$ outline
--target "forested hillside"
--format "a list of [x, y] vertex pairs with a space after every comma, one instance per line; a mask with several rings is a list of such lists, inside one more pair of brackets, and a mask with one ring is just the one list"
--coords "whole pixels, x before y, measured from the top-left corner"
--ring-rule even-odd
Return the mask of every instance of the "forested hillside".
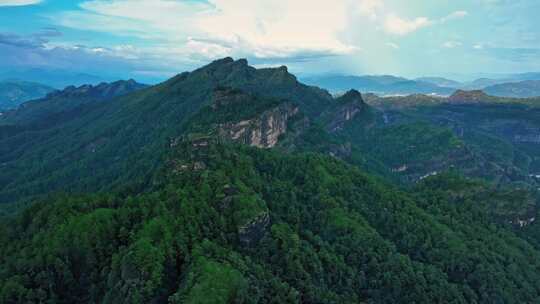
[[522, 116], [521, 123], [534, 126], [536, 111], [523, 104], [454, 105], [416, 95], [423, 103], [408, 100], [398, 106], [372, 95], [364, 97], [354, 89], [335, 99], [324, 90], [299, 83], [285, 68], [255, 70], [244, 61], [226, 58], [194, 71], [180, 74], [161, 84], [103, 100], [88, 100], [88, 95], [64, 96], [49, 103], [62, 108], [72, 100], [80, 103], [70, 117], [38, 128], [13, 121], [0, 126], [0, 195], [3, 213], [0, 225], [0, 303], [536, 303], [540, 297], [540, 246], [536, 181], [529, 174], [535, 165], [534, 143], [506, 141], [516, 136], [503, 127], [512, 125], [502, 107]]
[[[540, 139], [538, 136], [540, 128], [540, 101], [536, 99], [522, 99], [493, 97], [478, 91], [459, 91], [449, 98], [440, 98], [421, 95], [414, 95], [403, 97], [381, 98], [368, 95], [367, 102], [380, 111], [380, 127], [374, 128], [377, 132], [385, 134], [382, 138], [375, 133], [372, 142], [377, 143], [376, 147], [393, 144], [395, 147], [401, 143], [417, 150], [435, 148], [442, 149], [451, 147], [445, 144], [429, 145], [418, 143], [421, 139], [438, 134], [429, 130], [446, 130], [446, 136], [438, 137], [448, 143], [453, 142], [455, 153], [449, 148], [450, 156], [429, 165], [430, 160], [437, 157], [421, 157], [427, 165], [422, 166], [424, 172], [440, 171], [441, 165], [448, 161], [467, 175], [481, 177], [501, 185], [514, 184], [521, 188], [524, 183], [535, 187], [537, 181], [535, 177], [539, 172]], [[398, 155], [395, 159], [399, 163], [399, 151], [394, 148], [386, 151]], [[365, 129], [356, 129], [354, 135], [365, 133]], [[393, 130], [404, 130], [410, 129], [400, 136]], [[403, 170], [404, 175], [414, 174], [414, 167], [412, 171]], [[413, 127], [419, 123], [423, 128]], [[414, 128], [418, 134], [414, 136]], [[407, 159], [412, 156], [406, 154]], [[408, 167], [413, 167], [403, 162]]]
[[242, 89], [247, 92], [277, 98], [286, 98], [303, 106], [306, 114], [314, 117], [332, 102], [332, 98], [326, 91], [301, 84], [284, 67], [273, 69], [256, 69], [248, 65], [246, 60], [234, 61], [229, 57], [189, 73], [183, 73], [161, 84], [113, 99], [106, 103], [87, 103], [69, 115], [69, 119], [35, 130], [22, 127], [20, 123], [7, 123], [0, 126], [0, 203], [4, 204], [31, 198], [36, 195], [51, 191], [68, 190], [76, 192], [106, 189], [136, 179], [143, 183], [156, 167], [170, 139], [181, 135], [190, 116], [198, 112], [202, 107], [211, 103], [214, 89], [220, 86], [227, 86]]
[[[403, 192], [335, 159], [314, 154], [289, 155], [247, 147], [210, 143], [206, 146], [187, 141], [174, 148], [169, 162], [164, 166], [151, 190], [140, 194], [127, 191], [117, 193], [53, 197], [30, 208], [11, 224], [2, 228], [1, 300], [8, 303], [51, 301], [59, 303], [87, 302], [128, 303], [168, 302], [173, 303], [282, 303], [286, 302], [349, 303], [367, 302], [372, 303], [533, 303], [540, 295], [540, 252], [514, 233], [466, 195], [461, 197], [441, 180], [420, 185], [412, 194]], [[186, 169], [178, 163], [193, 163], [200, 164]], [[449, 185], [460, 182], [452, 178]]]

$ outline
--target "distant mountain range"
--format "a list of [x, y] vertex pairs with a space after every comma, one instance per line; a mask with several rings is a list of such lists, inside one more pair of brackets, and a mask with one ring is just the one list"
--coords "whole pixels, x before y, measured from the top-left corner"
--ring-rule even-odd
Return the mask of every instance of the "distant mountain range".
[[29, 101], [22, 104], [17, 108], [4, 112], [0, 119], [0, 124], [6, 124], [10, 123], [24, 125], [37, 125], [41, 126], [55, 124], [59, 120], [64, 121], [71, 118], [77, 112], [84, 111], [84, 107], [101, 101], [105, 101], [119, 96], [126, 95], [130, 93], [147, 87], [146, 85], [138, 83], [133, 80], [111, 82], [113, 83], [101, 83], [95, 86], [91, 85], [83, 85], [78, 87], [72, 86], [67, 87], [63, 90], [56, 90], [48, 94], [43, 98]]
[[423, 94], [445, 96], [449, 96], [457, 90], [483, 90], [491, 95], [502, 97], [511, 97], [524, 98], [540, 96], [540, 73], [525, 73], [506, 76], [500, 79], [480, 78], [470, 82], [462, 82], [440, 77], [427, 77], [417, 78], [413, 80], [405, 78], [388, 75], [369, 75], [363, 76], [333, 75], [309, 77], [303, 79], [306, 83], [325, 88], [334, 93], [341, 93], [352, 87], [360, 91], [374, 93], [383, 96], [418, 94]]
[[449, 95], [455, 90], [452, 88], [440, 86], [434, 83], [415, 80], [410, 80], [405, 78], [388, 75], [376, 76], [356, 76], [334, 75], [332, 76], [322, 76], [303, 79], [306, 83], [322, 87], [336, 93], [345, 91], [351, 88], [364, 92], [369, 92], [384, 95], [405, 95], [418, 93], [425, 94]]
[[529, 97], [535, 97], [540, 96], [540, 80], [528, 80], [515, 83], [507, 83], [497, 84], [487, 87], [483, 89], [488, 94], [497, 96], [514, 97], [522, 98]]
[[0, 82], [0, 112], [3, 111], [16, 108], [18, 106], [22, 103], [26, 101], [43, 97], [47, 94], [54, 90], [54, 88], [44, 85], [38, 83], [23, 81], [6, 81], [4, 82]]
[[423, 77], [415, 79], [417, 81], [430, 83], [442, 87], [447, 87], [454, 88], [459, 87], [463, 85], [463, 83], [453, 80], [441, 77]]
[[86, 73], [81, 73], [63, 70], [54, 70], [34, 68], [34, 69], [8, 71], [0, 73], [0, 81], [18, 81], [23, 80], [25, 81], [41, 83], [54, 88], [59, 89], [72, 85], [78, 86], [86, 84], [96, 84], [110, 80], [107, 78]]

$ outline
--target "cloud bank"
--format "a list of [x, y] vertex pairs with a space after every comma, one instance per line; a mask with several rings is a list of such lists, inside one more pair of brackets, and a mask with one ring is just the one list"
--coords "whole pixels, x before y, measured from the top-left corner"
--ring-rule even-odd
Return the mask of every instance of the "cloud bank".
[[0, 0], [0, 7], [5, 6], [23, 6], [37, 4], [43, 1], [41, 0]]
[[[282, 0], [80, 0], [68, 6], [52, 1], [44, 1], [40, 6], [17, 9], [17, 12], [36, 11], [33, 17], [45, 19], [31, 35], [26, 29], [2, 34], [0, 41], [4, 48], [0, 65], [43, 65], [94, 68], [100, 63], [113, 63], [116, 70], [129, 69], [133, 74], [170, 76], [175, 72], [187, 70], [221, 57], [248, 58], [255, 66], [288, 65], [292, 71], [360, 73], [405, 73], [417, 71], [419, 65], [428, 60], [434, 64], [428, 68], [444, 71], [451, 69], [469, 70], [481, 63], [492, 67], [494, 62], [516, 58], [513, 62], [524, 62], [531, 59], [538, 44], [538, 34], [525, 18], [514, 27], [507, 26], [511, 20], [501, 17], [501, 12], [510, 8], [516, 11], [533, 12], [534, 5], [528, 0], [521, 1], [517, 4], [506, 0], [480, 0], [471, 2], [462, 0], [444, 4], [412, 0], [406, 3], [399, 0], [336, 0], [330, 1]], [[0, 0], [0, 5], [38, 3], [30, 0]], [[6, 18], [4, 23], [2, 29], [11, 29]], [[487, 24], [494, 25], [493, 31], [496, 35], [487, 30]], [[511, 44], [516, 50], [502, 50]], [[448, 60], [441, 61], [442, 53]], [[100, 66], [105, 70], [111, 66]]]

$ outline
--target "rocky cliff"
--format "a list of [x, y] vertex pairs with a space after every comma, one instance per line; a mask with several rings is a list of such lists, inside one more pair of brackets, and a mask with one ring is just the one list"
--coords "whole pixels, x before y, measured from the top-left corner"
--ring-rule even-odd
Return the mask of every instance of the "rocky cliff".
[[299, 110], [297, 106], [289, 102], [281, 100], [262, 100], [256, 96], [245, 93], [240, 90], [228, 88], [219, 88], [214, 93], [213, 98], [212, 109], [218, 117], [222, 117], [235, 116], [241, 119], [226, 119], [217, 125], [217, 132], [220, 138], [231, 140], [241, 143], [261, 148], [270, 148], [275, 146], [282, 135], [284, 135], [287, 131], [289, 121], [293, 116], [297, 115]]
[[358, 91], [354, 90], [350, 90], [344, 95], [336, 99], [335, 102], [336, 103], [333, 109], [329, 110], [327, 114], [329, 117], [327, 127], [328, 132], [334, 132], [338, 131], [342, 129], [345, 123], [351, 120], [356, 117], [359, 113], [365, 109], [367, 105], [364, 102], [362, 96]]
[[261, 148], [270, 148], [275, 146], [278, 142], [279, 138], [287, 132], [287, 127], [289, 119], [298, 113], [298, 107], [289, 103], [285, 103], [266, 111], [260, 115], [251, 119], [244, 120], [234, 123], [225, 123], [220, 125], [218, 134], [222, 137], [253, 146]]

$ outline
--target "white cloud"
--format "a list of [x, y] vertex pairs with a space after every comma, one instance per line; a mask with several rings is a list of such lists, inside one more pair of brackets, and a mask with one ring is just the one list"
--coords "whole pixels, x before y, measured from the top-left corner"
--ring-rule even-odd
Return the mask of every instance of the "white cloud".
[[479, 50], [484, 49], [484, 45], [480, 43], [476, 44], [473, 46], [474, 49]]
[[466, 15], [465, 11], [456, 11], [443, 18], [433, 19], [426, 17], [404, 16], [393, 10], [392, 2], [387, 0], [344, 0], [322, 1], [300, 0], [259, 0], [255, 1], [235, 0], [86, 0], [79, 5], [80, 9], [50, 14], [50, 19], [59, 26], [105, 33], [109, 35], [124, 36], [121, 43], [130, 43], [131, 47], [117, 47], [113, 45], [106, 45], [105, 51], [100, 49], [101, 45], [93, 46], [95, 55], [110, 54], [128, 59], [165, 62], [172, 68], [180, 66], [196, 66], [213, 59], [228, 56], [249, 58], [253, 64], [286, 63], [314, 60], [325, 61], [327, 57], [357, 54], [363, 46], [358, 35], [376, 35], [375, 39], [381, 38], [377, 46], [400, 49], [395, 37], [384, 37], [388, 34], [392, 36], [404, 36], [426, 27], [443, 23]]
[[388, 42], [387, 41], [386, 46], [390, 47], [394, 49], [400, 49], [400, 46], [397, 44], [392, 42]]
[[434, 22], [425, 17], [420, 17], [410, 20], [402, 18], [394, 14], [389, 14], [386, 18], [384, 25], [385, 31], [390, 34], [401, 35], [406, 35], [419, 29], [430, 25]]
[[[359, 49], [355, 46], [341, 41], [338, 34], [347, 29], [350, 6], [358, 0], [312, 1], [263, 0], [255, 1], [233, 0], [211, 0], [207, 2], [156, 0], [93, 0], [81, 3], [82, 11], [69, 11], [53, 17], [60, 25], [69, 27], [138, 37], [144, 39], [152, 39], [178, 51], [177, 55], [191, 55], [212, 58], [228, 55], [237, 56], [249, 55], [261, 58], [283, 58], [293, 56], [326, 56], [348, 54]], [[376, 7], [377, 0], [364, 0], [360, 3], [372, 3], [363, 5], [364, 13]]]
[[0, 7], [3, 6], [22, 6], [36, 4], [37, 4], [43, 1], [41, 0], [0, 0]]
[[376, 20], [377, 19], [379, 15], [381, 10], [384, 8], [384, 4], [382, 0], [363, 0], [358, 3], [358, 13], [362, 16], [368, 17], [372, 20]]
[[447, 16], [440, 19], [440, 23], [444, 23], [452, 20], [465, 18], [468, 14], [468, 12], [467, 11], [459, 10], [461, 11], [456, 11], [452, 13]]
[[387, 33], [397, 35], [406, 35], [416, 31], [422, 28], [438, 24], [443, 24], [449, 21], [466, 17], [469, 14], [465, 11], [456, 11], [442, 18], [433, 20], [426, 17], [419, 17], [412, 19], [408, 19], [400, 17], [392, 13], [387, 15], [384, 24], [384, 29]]
[[441, 45], [445, 48], [455, 48], [463, 45], [462, 44], [462, 43], [458, 41], [447, 41]]

